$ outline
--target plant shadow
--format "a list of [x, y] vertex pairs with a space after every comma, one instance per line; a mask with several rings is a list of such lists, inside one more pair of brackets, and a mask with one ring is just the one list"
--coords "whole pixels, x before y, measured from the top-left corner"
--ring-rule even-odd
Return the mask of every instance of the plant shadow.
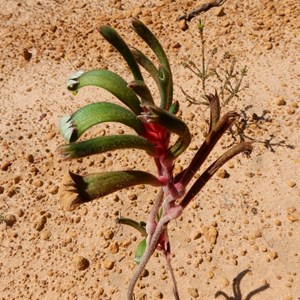
[[272, 134], [270, 134], [269, 138], [265, 138], [264, 140], [259, 140], [251, 136], [246, 134], [247, 129], [252, 126], [256, 126], [256, 128], [261, 130], [265, 130], [266, 128], [265, 124], [273, 121], [271, 118], [266, 115], [269, 114], [269, 110], [264, 110], [260, 116], [255, 113], [249, 113], [248, 110], [253, 107], [250, 105], [244, 109], [240, 111], [240, 119], [236, 122], [235, 126], [229, 129], [229, 133], [232, 139], [232, 143], [227, 147], [229, 147], [238, 142], [243, 142], [247, 140], [255, 143], [259, 143], [264, 145], [264, 147], [272, 152], [275, 152], [275, 147], [285, 147], [289, 149], [295, 149], [295, 145], [287, 144], [285, 140], [277, 141], [278, 142], [272, 141], [277, 138]]
[[246, 274], [250, 272], [250, 271], [251, 270], [247, 269], [240, 273], [233, 279], [232, 288], [233, 292], [233, 296], [228, 296], [225, 292], [221, 291], [217, 291], [215, 294], [215, 299], [219, 297], [219, 296], [223, 296], [226, 300], [251, 300], [253, 296], [269, 288], [270, 286], [268, 283], [262, 286], [255, 289], [247, 294], [246, 296], [242, 295], [241, 288], [241, 282], [243, 278]]

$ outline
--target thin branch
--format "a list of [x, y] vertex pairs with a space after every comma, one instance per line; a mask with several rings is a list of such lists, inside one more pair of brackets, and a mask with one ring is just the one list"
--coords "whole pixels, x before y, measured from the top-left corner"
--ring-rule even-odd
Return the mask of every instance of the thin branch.
[[195, 155], [188, 167], [185, 169], [175, 177], [175, 182], [180, 181], [185, 187], [188, 184], [213, 149], [216, 144], [222, 136], [231, 125], [237, 120], [238, 114], [234, 112], [228, 112], [218, 121], [215, 127], [211, 130], [203, 143], [200, 148]]
[[224, 4], [227, 0], [216, 0], [204, 4], [198, 8], [197, 8], [193, 10], [189, 13], [187, 13], [177, 18], [177, 21], [183, 20], [190, 21], [195, 17], [199, 15], [200, 13], [205, 12], [209, 10], [214, 7], [218, 7]]
[[199, 192], [215, 173], [218, 169], [224, 165], [225, 163], [238, 154], [242, 152], [246, 152], [248, 155], [252, 150], [252, 148], [251, 143], [246, 142], [237, 145], [228, 150], [206, 169], [196, 181], [189, 190], [179, 205], [184, 209], [190, 202]]

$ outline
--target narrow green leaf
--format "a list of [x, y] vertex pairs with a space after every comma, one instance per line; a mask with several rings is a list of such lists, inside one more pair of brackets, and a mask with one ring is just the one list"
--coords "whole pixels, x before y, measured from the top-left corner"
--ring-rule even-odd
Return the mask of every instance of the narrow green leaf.
[[57, 151], [66, 159], [71, 159], [83, 157], [115, 150], [120, 149], [128, 149], [132, 148], [145, 150], [150, 155], [155, 155], [155, 149], [154, 145], [144, 138], [139, 136], [131, 135], [112, 135], [110, 136], [103, 136], [80, 142], [76, 142], [60, 146]]
[[147, 233], [145, 228], [146, 224], [143, 222], [138, 222], [129, 218], [117, 218], [117, 220], [116, 220], [118, 224], [122, 224], [127, 225], [131, 227], [132, 227], [137, 230], [145, 237], [147, 237]]
[[134, 262], [137, 262], [135, 263], [139, 264], [143, 256], [146, 249], [147, 244], [146, 243], [146, 239], [143, 239], [138, 245], [135, 253]]
[[61, 119], [60, 124], [60, 131], [66, 141], [71, 142], [75, 141], [88, 129], [97, 124], [104, 122], [118, 122], [126, 125], [130, 127], [136, 131], [140, 135], [142, 135], [144, 131], [144, 126], [135, 114], [125, 108], [115, 104], [107, 102], [100, 102], [96, 103], [90, 104], [81, 108], [74, 113], [70, 116], [66, 116]]
[[141, 184], [148, 184], [154, 186], [161, 186], [165, 184], [153, 175], [147, 172], [135, 170], [131, 170], [127, 171], [115, 171], [100, 173], [96, 173], [83, 176], [70, 172], [70, 175], [74, 183], [70, 187], [78, 194], [80, 198], [82, 203], [88, 202], [94, 199], [107, 195], [116, 191], [136, 185]]
[[99, 29], [100, 34], [112, 45], [117, 49], [126, 61], [131, 70], [135, 80], [139, 80], [143, 81], [143, 78], [141, 72], [137, 63], [132, 53], [126, 43], [116, 31], [112, 28], [108, 26], [101, 26]]
[[111, 93], [123, 103], [133, 111], [137, 116], [140, 112], [140, 102], [137, 96], [132, 90], [127, 87], [127, 82], [121, 77], [115, 73], [108, 70], [101, 69], [99, 70], [94, 70], [79, 74], [76, 78], [73, 74], [67, 83], [69, 91], [77, 91], [81, 88], [87, 86], [95, 86], [103, 88]]

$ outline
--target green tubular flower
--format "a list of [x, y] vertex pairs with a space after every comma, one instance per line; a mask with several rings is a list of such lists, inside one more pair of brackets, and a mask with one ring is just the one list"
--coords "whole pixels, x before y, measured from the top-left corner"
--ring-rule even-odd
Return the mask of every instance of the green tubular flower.
[[154, 145], [144, 138], [139, 136], [131, 135], [113, 135], [107, 136], [98, 137], [91, 139], [85, 141], [72, 143], [60, 146], [57, 151], [66, 159], [71, 159], [83, 157], [91, 155], [98, 154], [119, 149], [127, 149], [132, 148], [145, 150], [150, 155], [155, 155], [155, 149]]
[[164, 183], [160, 181], [157, 177], [147, 172], [135, 170], [131, 170], [127, 171], [115, 171], [100, 173], [96, 173], [83, 176], [70, 172], [70, 176], [74, 182], [71, 186], [72, 190], [78, 194], [81, 200], [81, 203], [88, 202], [119, 190], [140, 184], [148, 184], [154, 186], [162, 186]]
[[130, 127], [135, 130], [137, 134], [142, 135], [144, 131], [144, 126], [135, 114], [125, 108], [115, 104], [106, 102], [96, 103], [90, 104], [81, 108], [74, 113], [70, 116], [66, 116], [61, 119], [60, 124], [60, 131], [66, 141], [73, 142], [77, 140], [86, 130], [95, 125], [104, 122], [118, 122], [126, 125]]
[[163, 49], [163, 48], [158, 40], [154, 35], [141, 21], [136, 18], [135, 17], [132, 21], [132, 26], [134, 30], [148, 45], [153, 51], [161, 64], [171, 73], [170, 71], [171, 71], [168, 59]]
[[140, 112], [140, 102], [137, 96], [132, 90], [127, 87], [127, 82], [121, 77], [115, 73], [107, 70], [101, 69], [103, 70], [94, 70], [83, 73], [76, 72], [75, 74], [71, 76], [67, 83], [67, 86], [70, 91], [77, 91], [81, 88], [87, 86], [95, 86], [100, 87], [105, 89], [111, 93], [123, 103], [133, 111], [137, 116]]
[[160, 66], [159, 71], [159, 88], [161, 96], [161, 102], [160, 107], [163, 109], [168, 110], [171, 105], [172, 101], [172, 94], [170, 94], [172, 89], [173, 89], [172, 84], [172, 80], [170, 72], [165, 68], [162, 66]]
[[170, 65], [167, 57], [160, 43], [154, 35], [141, 21], [136, 18], [134, 18], [132, 22], [132, 24], [133, 28], [138, 35], [144, 40], [153, 51], [158, 59], [161, 65], [169, 72], [170, 76], [170, 82], [168, 94], [168, 98], [167, 100], [165, 109], [168, 109], [171, 103], [173, 95], [173, 84]]
[[154, 101], [150, 91], [146, 84], [142, 81], [133, 81], [128, 84], [128, 87], [134, 91], [141, 99], [141, 102], [144, 104], [153, 104], [154, 106]]
[[171, 105], [169, 109], [169, 113], [174, 114], [172, 115], [176, 115], [178, 113], [179, 109], [179, 103], [178, 101], [174, 101]]
[[137, 61], [151, 76], [154, 80], [159, 90], [161, 99], [161, 103], [160, 107], [166, 109], [172, 100], [172, 91], [171, 93], [172, 87], [171, 88], [172, 83], [172, 80], [171, 76], [169, 72], [166, 68], [161, 65], [159, 69], [159, 71], [152, 62], [140, 51], [134, 48], [132, 48], [132, 52], [134, 56]]
[[139, 50], [135, 48], [131, 48], [131, 51], [135, 59], [151, 76], [155, 81], [158, 87], [159, 87], [159, 74], [158, 70], [151, 60], [146, 56]]
[[[164, 89], [164, 85], [162, 81], [161, 75], [159, 71], [155, 66], [151, 60], [142, 53], [142, 52], [135, 48], [131, 48], [131, 50], [136, 60], [150, 75], [154, 80], [159, 90], [160, 95], [161, 99], [166, 99], [166, 90]], [[165, 102], [165, 100], [161, 100], [161, 102]]]
[[100, 34], [112, 45], [116, 48], [126, 61], [132, 72], [135, 79], [135, 80], [139, 80], [143, 81], [143, 78], [138, 65], [132, 53], [129, 48], [125, 42], [117, 32], [112, 28], [108, 26], [101, 26], [99, 30]]

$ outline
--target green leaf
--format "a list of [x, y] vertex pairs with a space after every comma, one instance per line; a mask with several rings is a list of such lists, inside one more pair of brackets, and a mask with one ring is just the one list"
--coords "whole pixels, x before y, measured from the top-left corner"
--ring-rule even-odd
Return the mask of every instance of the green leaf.
[[96, 103], [90, 104], [81, 108], [74, 113], [70, 116], [66, 116], [61, 119], [60, 124], [60, 131], [66, 141], [71, 142], [76, 141], [86, 130], [95, 125], [104, 122], [118, 122], [126, 125], [130, 127], [135, 130], [137, 134], [142, 135], [144, 131], [144, 126], [135, 114], [125, 108], [115, 104], [107, 102], [100, 102]]
[[115, 150], [120, 149], [127, 149], [131, 148], [140, 149], [147, 151], [149, 155], [155, 155], [155, 149], [154, 145], [144, 138], [139, 136], [131, 135], [113, 135], [109, 136], [103, 136], [80, 142], [76, 142], [60, 146], [57, 151], [66, 159], [71, 159], [83, 157]]
[[140, 102], [137, 96], [132, 90], [127, 87], [127, 82], [121, 77], [115, 73], [108, 70], [101, 69], [99, 70], [94, 70], [83, 73], [76, 72], [75, 74], [71, 76], [67, 83], [67, 86], [70, 91], [77, 91], [81, 88], [87, 86], [95, 86], [103, 88], [111, 93], [117, 98], [134, 112], [137, 116], [141, 111], [140, 106]]
[[132, 227], [137, 230], [145, 237], [147, 237], [147, 233], [145, 228], [146, 224], [143, 222], [138, 222], [129, 218], [117, 218], [117, 223], [120, 224], [128, 225], [128, 226]]
[[138, 65], [132, 53], [126, 43], [116, 31], [112, 28], [108, 26], [101, 26], [99, 30], [100, 34], [112, 45], [117, 49], [126, 61], [132, 72], [135, 79], [136, 80], [144, 81]]
[[146, 239], [143, 239], [138, 245], [138, 246], [135, 253], [134, 262], [137, 262], [135, 263], [139, 264], [143, 256], [146, 249], [147, 244], [146, 243]]
[[71, 185], [72, 191], [78, 194], [82, 203], [88, 202], [94, 199], [107, 195], [116, 191], [136, 185], [141, 184], [148, 184], [154, 186], [161, 186], [166, 183], [160, 181], [157, 177], [147, 172], [135, 170], [131, 170], [127, 171], [115, 171], [100, 173], [96, 173], [83, 176], [70, 172], [70, 175], [74, 183]]

